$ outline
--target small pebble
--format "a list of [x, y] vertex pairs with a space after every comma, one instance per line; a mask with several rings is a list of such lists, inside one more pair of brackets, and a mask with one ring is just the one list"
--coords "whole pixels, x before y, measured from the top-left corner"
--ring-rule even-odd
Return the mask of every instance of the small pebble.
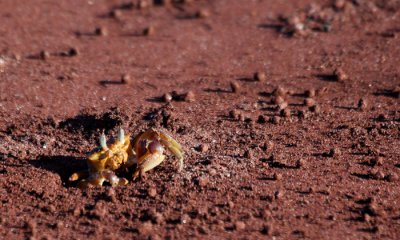
[[399, 180], [399, 177], [397, 173], [391, 173], [387, 176], [387, 180], [390, 182], [395, 182]]
[[312, 106], [308, 109], [312, 112], [316, 113], [320, 113], [321, 111], [321, 109], [319, 105], [314, 105]]
[[370, 221], [371, 223], [372, 218], [368, 213], [364, 213], [363, 215], [363, 219], [364, 221], [369, 223]]
[[275, 199], [277, 199], [278, 200], [283, 198], [284, 194], [284, 192], [280, 190], [279, 190], [275, 192], [274, 195]]
[[336, 78], [337, 81], [342, 82], [347, 80], [348, 79], [348, 75], [342, 70], [344, 69], [338, 68], [336, 70], [335, 68], [334, 74]]
[[265, 141], [263, 147], [265, 151], [270, 153], [271, 152], [273, 151], [274, 147], [274, 143], [271, 141]]
[[148, 222], [145, 222], [139, 225], [138, 231], [140, 235], [147, 235], [151, 233], [152, 233], [153, 227], [152, 223], [150, 221], [146, 221]]
[[328, 215], [327, 219], [331, 221], [336, 221], [337, 219], [335, 215], [333, 214], [329, 214], [331, 215]]
[[200, 152], [204, 153], [208, 151], [209, 149], [209, 145], [207, 144], [201, 144], [198, 149], [199, 149]]
[[56, 224], [56, 228], [61, 229], [65, 228], [64, 227], [64, 223], [61, 221], [57, 221]]
[[258, 72], [254, 73], [253, 79], [256, 81], [265, 82], [267, 79], [266, 74], [263, 72]]
[[318, 96], [322, 96], [326, 94], [328, 92], [328, 88], [326, 87], [322, 87], [320, 88], [316, 91], [316, 95]]
[[379, 212], [379, 209], [376, 203], [374, 202], [372, 202], [368, 204], [365, 209], [369, 214], [373, 216], [377, 216]]
[[194, 102], [195, 100], [195, 95], [192, 91], [188, 91], [184, 96], [184, 101], [189, 102]]
[[119, 9], [116, 9], [112, 10], [109, 14], [109, 16], [113, 18], [118, 19], [122, 17], [122, 13]]
[[267, 121], [266, 117], [263, 115], [259, 115], [257, 122], [261, 124], [268, 122]]
[[50, 53], [48, 51], [44, 50], [40, 52], [40, 58], [43, 60], [48, 60], [50, 57]]
[[210, 12], [209, 11], [205, 9], [202, 9], [195, 13], [196, 18], [208, 18], [210, 16]]
[[164, 94], [162, 98], [164, 102], [168, 102], [167, 103], [172, 101], [173, 98], [171, 94], [167, 93], [165, 94]]
[[111, 201], [115, 203], [117, 201], [115, 191], [113, 188], [109, 188], [107, 194], [108, 197]]
[[282, 180], [283, 177], [282, 174], [278, 173], [274, 173], [273, 178], [274, 180], [278, 181]]
[[208, 169], [208, 173], [210, 176], [214, 176], [218, 173], [216, 169], [214, 168], [210, 168]]
[[291, 116], [291, 112], [290, 109], [289, 109], [285, 108], [287, 109], [282, 109], [280, 113], [281, 116], [284, 117], [289, 118]]
[[271, 236], [272, 234], [272, 226], [267, 224], [265, 224], [262, 226], [261, 233], [264, 235]]
[[239, 113], [238, 120], [242, 122], [245, 121], [246, 118], [244, 114], [243, 113]]
[[334, 10], [340, 11], [344, 9], [346, 5], [346, 1], [344, 0], [335, 0], [333, 6], [336, 9]]
[[271, 120], [270, 121], [274, 124], [279, 124], [281, 122], [281, 118], [278, 116], [273, 116]]
[[69, 49], [67, 55], [71, 57], [78, 56], [79, 54], [79, 50], [77, 48], [73, 47]]
[[160, 224], [164, 222], [164, 218], [163, 214], [162, 214], [158, 212], [154, 212], [152, 216], [153, 221], [157, 224]]
[[234, 119], [238, 119], [240, 114], [240, 111], [236, 109], [235, 110], [231, 110], [229, 113], [229, 116]]
[[362, 98], [362, 100], [361, 98], [358, 102], [358, 110], [362, 111], [367, 109], [368, 105], [366, 100]]
[[375, 166], [382, 166], [384, 161], [383, 157], [379, 156], [378, 157], [372, 158], [370, 161], [370, 165]]
[[104, 27], [99, 27], [95, 29], [95, 34], [99, 36], [107, 36], [108, 34], [108, 30]]
[[279, 96], [274, 97], [272, 100], [273, 103], [276, 104], [280, 104], [286, 101], [284, 99], [283, 97], [278, 95]]
[[191, 219], [189, 215], [188, 214], [184, 214], [180, 217], [182, 218], [180, 219], [182, 224], [184, 224], [189, 223]]
[[11, 56], [17, 61], [20, 61], [21, 59], [21, 55], [19, 53], [15, 53]]
[[[151, 6], [151, 2], [148, 0], [140, 0], [137, 4], [137, 8], [139, 9], [143, 9], [147, 8]], [[165, 0], [163, 2], [164, 5], [167, 5], [167, 1]]]
[[279, 96], [283, 98], [286, 96], [287, 92], [286, 90], [279, 86], [271, 93], [276, 97]]
[[328, 154], [330, 157], [337, 157], [341, 155], [341, 150], [338, 148], [334, 148], [330, 149], [330, 150]]
[[150, 36], [155, 34], [155, 28], [154, 26], [150, 26], [148, 27], [143, 30], [143, 35], [146, 36]]
[[27, 220], [26, 226], [30, 231], [32, 236], [36, 235], [37, 233], [37, 223], [35, 221], [31, 220], [29, 220], [28, 222]]
[[305, 165], [305, 160], [304, 159], [300, 159], [296, 161], [296, 167], [299, 168], [306, 166]]
[[308, 107], [310, 107], [316, 105], [316, 103], [314, 99], [310, 98], [306, 98], [304, 101], [304, 105]]
[[240, 85], [236, 82], [232, 82], [230, 83], [231, 91], [234, 93], [239, 93], [241, 89]]
[[209, 181], [210, 180], [206, 177], [200, 177], [198, 180], [198, 185], [201, 187], [206, 187], [208, 185]]
[[209, 234], [209, 232], [207, 228], [203, 226], [198, 226], [198, 228], [197, 229], [199, 233], [205, 235]]
[[245, 229], [246, 227], [245, 223], [242, 221], [236, 221], [235, 224], [235, 230], [240, 231]]
[[254, 157], [252, 156], [254, 156], [252, 151], [248, 149], [248, 151], [247, 149], [244, 153], [244, 157], [250, 159]]
[[77, 217], [81, 215], [81, 208], [77, 207], [75, 207], [73, 211], [73, 216]]
[[279, 104], [278, 105], [277, 110], [280, 111], [287, 108], [288, 107], [288, 103], [285, 101]]
[[131, 82], [131, 78], [129, 74], [123, 74], [121, 77], [121, 83], [124, 84], [129, 84]]
[[104, 218], [107, 214], [108, 212], [106, 208], [102, 203], [98, 202], [97, 202], [92, 212], [94, 216], [98, 218], [99, 219], [100, 219]]
[[382, 172], [384, 171], [378, 170], [372, 174], [375, 179], [379, 180], [383, 180], [385, 178], [385, 174]]
[[307, 98], [312, 98], [316, 96], [316, 92], [315, 89], [308, 89], [310, 90], [306, 90], [304, 94]]
[[51, 213], [55, 213], [56, 211], [56, 207], [54, 205], [51, 205], [47, 206], [47, 211]]
[[153, 198], [157, 196], [157, 189], [154, 187], [150, 187], [148, 190], [148, 196], [152, 197]]

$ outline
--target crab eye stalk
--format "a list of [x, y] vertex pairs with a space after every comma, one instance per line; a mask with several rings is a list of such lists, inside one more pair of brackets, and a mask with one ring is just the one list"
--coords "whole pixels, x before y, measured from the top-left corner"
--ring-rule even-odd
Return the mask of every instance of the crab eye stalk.
[[119, 142], [123, 143], [125, 139], [125, 137], [124, 130], [121, 128], [120, 127], [118, 134], [118, 138]]
[[99, 140], [101, 148], [104, 150], [108, 149], [106, 141], [106, 138], [104, 133], [102, 133], [100, 137], [100, 140]]

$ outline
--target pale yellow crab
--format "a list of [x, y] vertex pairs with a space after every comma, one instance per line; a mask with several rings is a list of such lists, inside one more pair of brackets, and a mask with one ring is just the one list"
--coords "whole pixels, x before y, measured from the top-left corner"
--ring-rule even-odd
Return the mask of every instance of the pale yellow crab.
[[90, 185], [101, 186], [106, 180], [113, 186], [124, 185], [128, 183], [127, 179], [118, 177], [114, 172], [125, 171], [132, 166], [136, 164], [136, 168], [133, 177], [135, 179], [143, 174], [159, 165], [165, 159], [164, 150], [164, 146], [179, 159], [179, 171], [183, 169], [183, 153], [181, 145], [163, 131], [155, 129], [150, 129], [136, 136], [131, 146], [130, 136], [125, 136], [124, 132], [121, 128], [118, 134], [118, 138], [109, 146], [107, 146], [105, 134], [100, 135], [100, 150], [93, 153], [87, 159], [88, 170], [72, 174], [68, 180], [75, 181], [82, 179], [77, 186], [84, 189]]
[[179, 171], [183, 170], [183, 153], [181, 145], [177, 142], [170, 136], [164, 132], [160, 130], [154, 129], [150, 129], [136, 136], [133, 142], [133, 148], [135, 155], [137, 166], [133, 176], [134, 179], [142, 175], [146, 172], [154, 168], [160, 164], [165, 158], [164, 151], [165, 146], [179, 161]]

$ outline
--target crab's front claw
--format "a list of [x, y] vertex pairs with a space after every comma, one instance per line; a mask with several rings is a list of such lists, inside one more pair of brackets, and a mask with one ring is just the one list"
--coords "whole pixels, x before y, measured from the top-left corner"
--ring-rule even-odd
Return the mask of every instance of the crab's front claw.
[[175, 140], [172, 137], [165, 133], [161, 131], [157, 131], [159, 135], [161, 144], [165, 146], [179, 161], [179, 171], [181, 171], [183, 169], [184, 165], [183, 160], [184, 154], [182, 148], [182, 146]]

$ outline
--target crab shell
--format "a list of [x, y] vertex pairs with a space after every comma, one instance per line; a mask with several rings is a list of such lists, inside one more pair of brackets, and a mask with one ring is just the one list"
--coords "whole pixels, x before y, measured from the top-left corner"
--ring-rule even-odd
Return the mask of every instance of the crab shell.
[[93, 173], [102, 171], [107, 170], [115, 171], [120, 168], [127, 162], [128, 158], [133, 155], [132, 150], [130, 143], [130, 135], [125, 136], [123, 142], [118, 139], [107, 148], [102, 147], [101, 150], [93, 153], [88, 157], [87, 161], [89, 172]]

